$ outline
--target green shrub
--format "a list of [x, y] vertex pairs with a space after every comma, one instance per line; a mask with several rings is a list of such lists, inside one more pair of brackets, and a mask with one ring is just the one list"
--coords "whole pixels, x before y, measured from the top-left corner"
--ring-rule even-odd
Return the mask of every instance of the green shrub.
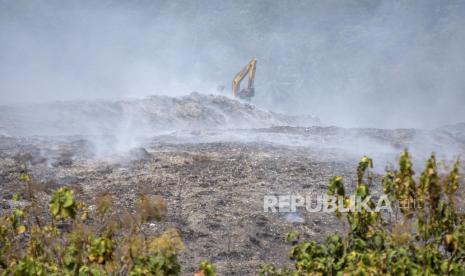
[[[457, 161], [448, 175], [438, 173], [436, 157], [432, 154], [419, 178], [415, 179], [410, 153], [405, 150], [400, 157], [398, 170], [390, 171], [384, 176], [382, 183], [385, 193], [389, 198], [396, 214], [400, 211], [400, 217], [389, 223], [379, 212], [369, 212], [363, 209], [357, 212], [353, 210], [343, 214], [336, 210], [337, 217], [341, 219], [345, 218], [349, 226], [348, 232], [344, 235], [332, 234], [323, 242], [303, 241], [293, 246], [290, 252], [291, 258], [294, 262], [294, 268], [277, 268], [271, 264], [263, 265], [260, 271], [260, 275], [465, 275], [465, 225], [464, 215], [456, 211], [455, 194], [459, 186], [459, 162]], [[370, 195], [372, 177], [368, 170], [373, 166], [370, 158], [363, 157], [357, 169], [357, 183], [354, 193], [363, 199]], [[345, 193], [345, 189], [341, 177], [335, 177], [330, 180], [327, 194], [343, 198], [344, 205], [350, 206], [352, 200]], [[370, 198], [369, 205], [374, 205]]]
[[[149, 236], [145, 231], [148, 223], [154, 220], [161, 220], [166, 213], [166, 204], [161, 197], [141, 196], [135, 207], [135, 211], [122, 214], [112, 213], [112, 197], [107, 193], [96, 198], [96, 207], [92, 213], [84, 203], [77, 201], [73, 190], [67, 187], [61, 187], [53, 192], [48, 205], [49, 217], [40, 217], [34, 212], [39, 204], [32, 191], [35, 182], [24, 167], [19, 179], [27, 185], [27, 189], [31, 203], [28, 207], [13, 210], [10, 214], [0, 217], [0, 275], [181, 275], [181, 267], [177, 259], [178, 253], [185, 249], [179, 231], [170, 229], [158, 236]], [[207, 276], [215, 275], [212, 265], [203, 262], [201, 266]]]
[[216, 274], [215, 269], [213, 265], [207, 261], [202, 261], [198, 270], [194, 275], [195, 276], [215, 276]]

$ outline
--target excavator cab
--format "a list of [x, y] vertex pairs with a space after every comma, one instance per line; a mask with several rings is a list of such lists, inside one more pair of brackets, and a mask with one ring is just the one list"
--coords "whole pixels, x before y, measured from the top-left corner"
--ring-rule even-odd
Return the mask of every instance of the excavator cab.
[[[254, 83], [256, 64], [257, 63], [256, 58], [252, 58], [252, 59], [241, 71], [236, 74], [233, 80], [232, 85], [232, 92], [233, 96], [242, 99], [249, 101], [255, 94]], [[248, 77], [249, 75], [247, 88], [241, 90], [240, 85], [241, 81], [248, 75]]]

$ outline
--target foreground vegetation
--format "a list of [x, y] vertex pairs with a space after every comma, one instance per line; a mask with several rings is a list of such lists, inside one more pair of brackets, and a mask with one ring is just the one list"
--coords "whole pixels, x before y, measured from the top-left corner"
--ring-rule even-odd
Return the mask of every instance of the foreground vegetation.
[[[141, 196], [132, 212], [118, 213], [112, 212], [112, 197], [108, 194], [97, 197], [95, 207], [91, 209], [82, 202], [77, 201], [73, 190], [63, 187], [54, 191], [48, 205], [48, 213], [41, 214], [43, 208], [36, 197], [34, 180], [24, 167], [20, 177], [26, 188], [23, 194], [31, 204], [25, 207], [16, 209], [9, 214], [0, 218], [0, 275], [144, 275], [180, 275], [181, 268], [176, 255], [185, 248], [177, 230], [169, 229], [160, 235], [153, 237], [146, 235], [149, 222], [162, 220], [166, 212], [166, 205], [162, 198], [156, 197]], [[214, 268], [207, 262], [202, 262], [196, 276], [215, 276]], [[20, 196], [16, 195], [14, 200], [18, 200]]]
[[[457, 211], [455, 195], [459, 186], [459, 162], [456, 162], [448, 175], [439, 175], [438, 166], [434, 153], [427, 162], [426, 167], [418, 179], [415, 179], [410, 154], [406, 151], [401, 154], [398, 170], [387, 172], [382, 181], [385, 194], [389, 196], [395, 213], [394, 222], [392, 215], [366, 211], [341, 213], [336, 210], [336, 216], [346, 221], [348, 228], [345, 235], [330, 235], [323, 244], [312, 241], [298, 242], [298, 233], [290, 233], [287, 238], [297, 243], [289, 253], [295, 264], [295, 269], [277, 268], [272, 265], [264, 265], [261, 269], [261, 275], [465, 275], [465, 232], [464, 215]], [[369, 196], [373, 180], [369, 170], [372, 166], [372, 160], [365, 156], [360, 162], [357, 170], [358, 182], [354, 193], [364, 199]], [[347, 195], [341, 177], [333, 177], [330, 182], [327, 194], [336, 196], [344, 201], [344, 208], [353, 204]], [[375, 205], [371, 199], [369, 205]]]
[[[415, 178], [411, 157], [407, 151], [401, 153], [398, 169], [388, 172], [382, 179], [382, 185], [392, 204], [393, 212], [385, 213], [365, 210], [344, 212], [336, 209], [335, 216], [344, 222], [344, 233], [329, 235], [324, 242], [300, 241], [298, 232], [289, 233], [287, 239], [294, 244], [290, 252], [295, 268], [278, 268], [271, 264], [263, 265], [259, 272], [264, 275], [465, 275], [465, 216], [458, 211], [457, 196], [460, 178], [458, 161], [446, 174], [440, 174], [435, 156], [430, 157], [423, 172]], [[181, 275], [181, 268], [177, 257], [185, 249], [180, 235], [176, 229], [169, 229], [157, 236], [148, 235], [151, 223], [162, 220], [166, 214], [166, 204], [160, 196], [140, 196], [132, 210], [114, 212], [112, 197], [107, 194], [99, 195], [90, 207], [78, 200], [74, 191], [67, 187], [61, 187], [53, 192], [47, 206], [42, 205], [37, 196], [35, 181], [24, 166], [20, 179], [24, 186], [24, 192], [14, 196], [14, 200], [26, 199], [29, 205], [18, 204], [17, 208], [0, 218], [0, 275]], [[374, 183], [371, 171], [373, 164], [371, 158], [363, 157], [356, 171], [358, 181], [353, 193], [363, 199], [369, 198]], [[340, 176], [331, 178], [328, 188], [328, 195], [335, 196], [343, 202], [345, 208], [353, 205]], [[202, 262], [195, 276], [215, 276], [215, 268], [209, 262]], [[374, 200], [370, 199], [368, 205], [374, 206]]]

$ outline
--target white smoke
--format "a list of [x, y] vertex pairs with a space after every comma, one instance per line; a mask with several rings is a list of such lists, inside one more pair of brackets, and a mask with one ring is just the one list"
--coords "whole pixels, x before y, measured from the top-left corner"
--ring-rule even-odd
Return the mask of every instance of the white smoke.
[[209, 93], [215, 92], [218, 85], [224, 85], [228, 94], [232, 77], [251, 57], [258, 57], [255, 104], [281, 113], [314, 115], [331, 124], [347, 126], [402, 127], [431, 127], [461, 121], [464, 116], [465, 92], [464, 66], [465, 30], [465, 3], [461, 1], [367, 1], [361, 0], [339, 1], [257, 1], [240, 0], [232, 2], [207, 0], [193, 1], [57, 1], [0, 0], [0, 101], [4, 104], [71, 99], [138, 97], [159, 94], [175, 96], [184, 95], [194, 90]]

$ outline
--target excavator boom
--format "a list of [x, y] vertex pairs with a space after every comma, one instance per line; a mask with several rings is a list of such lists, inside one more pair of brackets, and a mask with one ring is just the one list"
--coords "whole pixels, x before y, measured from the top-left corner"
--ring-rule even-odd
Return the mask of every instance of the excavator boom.
[[[252, 59], [241, 71], [236, 74], [233, 80], [232, 85], [232, 93], [234, 97], [237, 97], [248, 100], [255, 95], [254, 86], [254, 82], [256, 65], [257, 61], [256, 58], [252, 58]], [[248, 81], [248, 85], [246, 89], [240, 90], [240, 85], [241, 81], [248, 75], [249, 76]]]

